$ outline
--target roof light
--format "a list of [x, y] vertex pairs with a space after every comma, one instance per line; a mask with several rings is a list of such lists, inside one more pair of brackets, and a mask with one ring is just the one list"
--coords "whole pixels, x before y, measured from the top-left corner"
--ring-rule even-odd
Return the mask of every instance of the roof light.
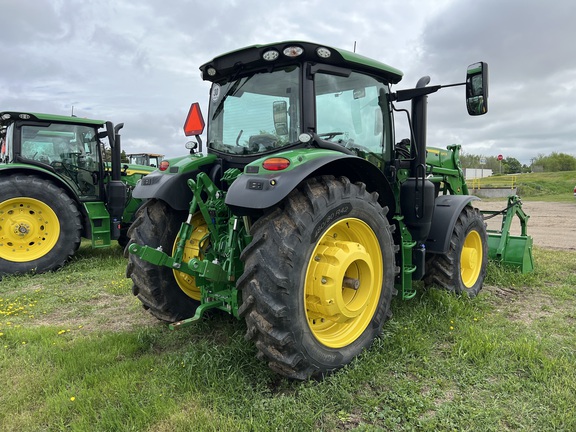
[[160, 162], [159, 167], [158, 167], [160, 171], [166, 171], [169, 167], [169, 162], [170, 161], [164, 160]]
[[30, 115], [26, 114], [19, 114], [19, 118], [25, 120], [26, 120], [30, 119]]
[[215, 76], [217, 71], [216, 70], [214, 67], [208, 67], [206, 70], [207, 74], [212, 77]]
[[322, 58], [328, 58], [331, 56], [331, 52], [328, 48], [324, 47], [318, 47], [316, 50], [317, 55]]
[[191, 106], [183, 128], [186, 136], [198, 135], [202, 134], [204, 129], [205, 123], [201, 112], [199, 103], [195, 101]]
[[289, 57], [296, 57], [300, 55], [304, 52], [303, 48], [298, 46], [288, 46], [283, 50], [283, 54]]
[[265, 52], [264, 52], [262, 56], [263, 59], [267, 61], [272, 61], [276, 60], [279, 56], [279, 52], [275, 50], [269, 50]]
[[290, 164], [290, 160], [285, 158], [279, 157], [273, 157], [268, 159], [263, 162], [262, 167], [267, 170], [274, 171], [279, 171], [284, 170], [288, 168]]
[[1, 117], [2, 120], [6, 120], [11, 118], [11, 115], [8, 113], [4, 113]]

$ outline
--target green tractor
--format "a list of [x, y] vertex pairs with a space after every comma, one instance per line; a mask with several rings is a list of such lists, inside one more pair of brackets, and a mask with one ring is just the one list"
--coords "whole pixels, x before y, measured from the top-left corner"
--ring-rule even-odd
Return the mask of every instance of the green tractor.
[[[77, 251], [83, 238], [91, 239], [92, 246], [97, 248], [110, 246], [113, 239], [123, 245], [128, 243], [127, 229], [142, 201], [131, 197], [131, 192], [138, 180], [155, 169], [149, 166], [121, 165], [120, 132], [123, 125], [98, 120], [36, 113], [0, 111], [0, 230], [0, 274], [41, 273], [59, 268]], [[111, 151], [111, 162], [105, 162], [103, 138], [107, 138]]]
[[[391, 314], [390, 305], [394, 294], [406, 299], [416, 296], [415, 280], [473, 297], [482, 289], [489, 254], [488, 237], [482, 213], [470, 204], [478, 198], [469, 195], [460, 165], [458, 144], [444, 149], [426, 148], [426, 97], [444, 86], [427, 86], [429, 77], [422, 78], [415, 88], [393, 92], [390, 86], [401, 81], [402, 72], [385, 64], [348, 51], [306, 42], [288, 42], [252, 46], [224, 54], [200, 67], [204, 79], [211, 82], [206, 155], [201, 152], [205, 122], [198, 103], [192, 104], [183, 130], [198, 141], [189, 143], [190, 155], [163, 160], [163, 168], [143, 178], [134, 191], [134, 196], [146, 200], [129, 231], [127, 276], [133, 280], [133, 292], [155, 317], [171, 323], [170, 328], [181, 328], [201, 318], [206, 311], [217, 308], [247, 322], [246, 339], [254, 343], [259, 355], [275, 372], [294, 379], [321, 377], [343, 366], [372, 344]], [[472, 116], [487, 113], [487, 64], [478, 62], [468, 68], [466, 81], [456, 85], [465, 85], [467, 109]], [[393, 115], [396, 102], [411, 100], [411, 115], [406, 110], [412, 137], [396, 143]]]
[[160, 154], [152, 153], [133, 153], [131, 154], [127, 154], [128, 159], [130, 164], [136, 164], [149, 166], [154, 167], [159, 167], [164, 155]]

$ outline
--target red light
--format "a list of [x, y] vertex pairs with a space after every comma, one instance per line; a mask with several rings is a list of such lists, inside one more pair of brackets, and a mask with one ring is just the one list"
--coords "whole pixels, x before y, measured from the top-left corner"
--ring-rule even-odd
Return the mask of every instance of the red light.
[[274, 157], [268, 159], [264, 161], [262, 165], [264, 169], [272, 171], [280, 171], [285, 169], [289, 167], [290, 163], [289, 159], [278, 157]]
[[204, 119], [201, 112], [199, 103], [195, 101], [191, 106], [183, 128], [186, 136], [190, 136], [201, 135], [204, 129], [205, 125]]
[[160, 171], [164, 171], [168, 169], [169, 167], [169, 162], [166, 160], [162, 160], [159, 165], [159, 169]]

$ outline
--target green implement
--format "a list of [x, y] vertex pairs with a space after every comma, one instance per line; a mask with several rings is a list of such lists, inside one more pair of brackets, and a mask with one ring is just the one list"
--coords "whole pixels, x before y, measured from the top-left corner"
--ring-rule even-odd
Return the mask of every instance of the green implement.
[[[533, 242], [532, 237], [527, 234], [527, 224], [529, 217], [522, 209], [522, 202], [518, 196], [514, 195], [508, 197], [507, 205], [505, 209], [500, 211], [491, 211], [485, 210], [481, 212], [485, 215], [485, 220], [502, 214], [502, 222], [500, 230], [487, 230], [488, 236], [489, 258], [505, 265], [517, 268], [523, 273], [528, 273], [534, 270], [534, 262], [532, 254]], [[520, 235], [511, 235], [510, 230], [515, 216], [517, 216], [520, 222]]]

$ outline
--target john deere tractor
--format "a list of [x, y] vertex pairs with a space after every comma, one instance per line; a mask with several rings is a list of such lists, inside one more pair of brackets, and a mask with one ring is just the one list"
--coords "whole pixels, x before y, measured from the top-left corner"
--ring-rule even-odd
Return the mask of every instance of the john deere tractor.
[[[399, 70], [355, 53], [309, 42], [286, 42], [246, 47], [217, 57], [200, 67], [204, 79], [212, 82], [207, 120], [207, 153], [201, 152], [205, 122], [198, 103], [192, 104], [184, 126], [185, 133], [198, 139], [189, 145], [190, 155], [163, 161], [160, 169], [142, 179], [132, 195], [146, 200], [129, 231], [127, 276], [133, 280], [133, 292], [153, 315], [177, 328], [193, 323], [211, 309], [219, 309], [247, 322], [246, 339], [254, 343], [259, 355], [276, 372], [295, 379], [317, 378], [340, 368], [372, 344], [390, 315], [391, 298], [399, 292], [404, 300], [416, 295], [414, 280], [438, 286], [458, 294], [474, 296], [482, 289], [488, 257], [488, 238], [482, 214], [470, 204], [478, 198], [469, 195], [460, 165], [458, 144], [444, 149], [426, 148], [426, 119], [427, 95], [445, 86], [428, 86], [429, 77], [422, 78], [414, 89], [391, 90], [403, 77]], [[465, 86], [468, 113], [475, 116], [487, 113], [487, 65], [481, 62], [468, 67], [465, 82], [450, 85]], [[411, 113], [406, 112], [412, 132], [410, 139], [396, 140], [392, 113], [400, 101], [411, 101]]]
[[[76, 117], [12, 111], [0, 113], [0, 275], [33, 272], [40, 273], [60, 268], [80, 246], [82, 237], [90, 239], [94, 248], [110, 246], [113, 239], [125, 245], [127, 241], [126, 231], [141, 200], [131, 198], [131, 191], [141, 177], [154, 170], [150, 166], [120, 165], [120, 130], [123, 124], [114, 127], [113, 123]], [[108, 140], [111, 150], [111, 162], [104, 162], [103, 138]]]

